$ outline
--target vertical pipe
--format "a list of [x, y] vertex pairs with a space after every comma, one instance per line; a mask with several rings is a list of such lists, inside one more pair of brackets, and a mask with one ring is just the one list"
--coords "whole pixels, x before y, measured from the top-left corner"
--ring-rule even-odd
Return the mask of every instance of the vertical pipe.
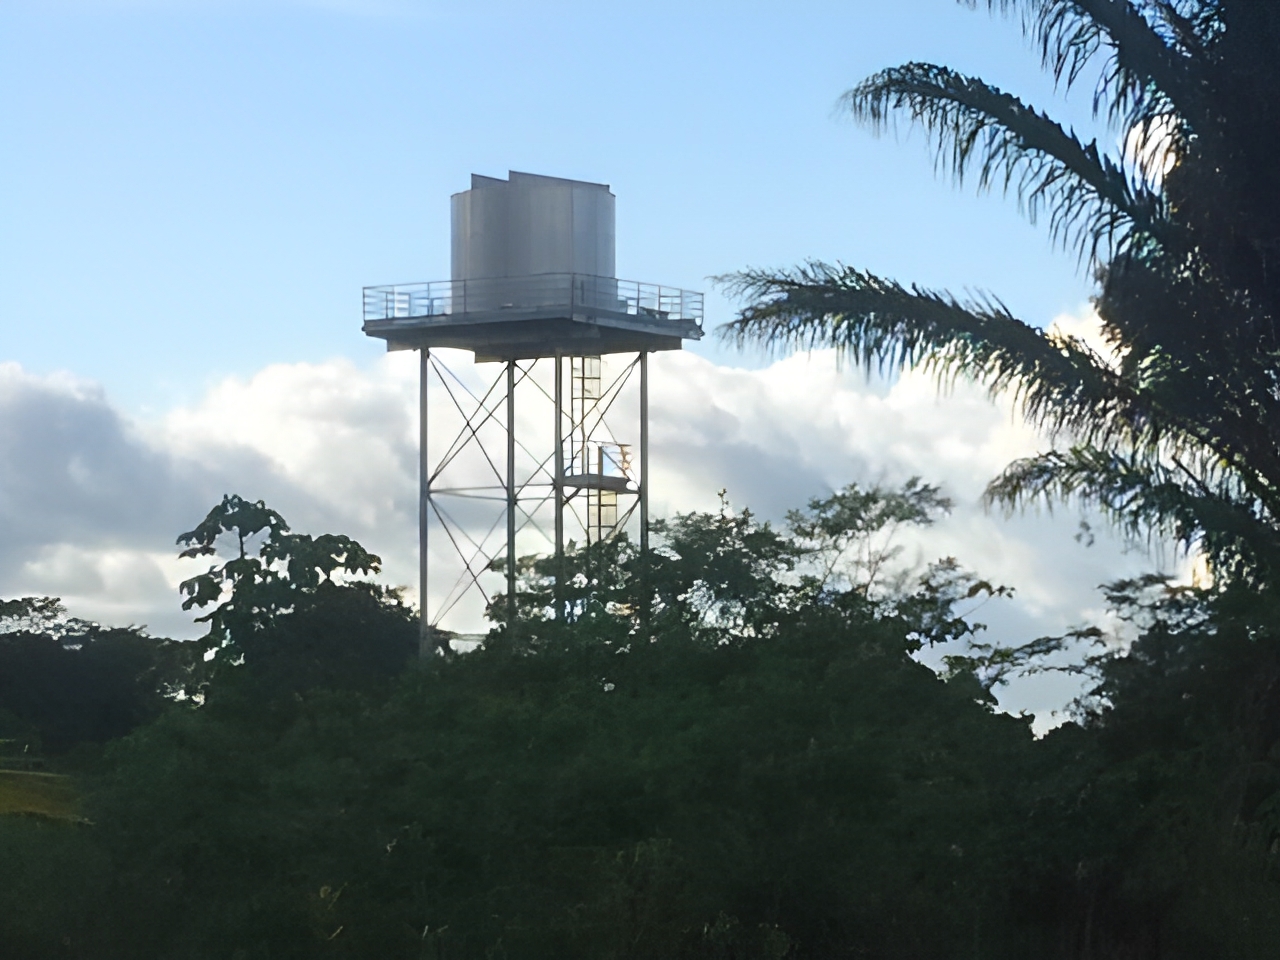
[[426, 659], [435, 652], [428, 606], [428, 530], [430, 507], [430, 485], [431, 479], [428, 449], [428, 396], [430, 360], [429, 348], [423, 347], [420, 351], [420, 389], [419, 406], [420, 426], [419, 433], [420, 453], [419, 538], [420, 567], [419, 574], [420, 629], [419, 646], [419, 659]]
[[515, 546], [516, 524], [515, 449], [515, 378], [516, 360], [508, 360], [507, 365], [507, 391], [506, 404], [507, 426], [507, 462], [506, 466], [507, 508], [507, 587], [509, 624], [514, 624], [516, 612], [516, 561]]
[[649, 545], [649, 466], [648, 462], [649, 444], [648, 391], [648, 351], [642, 351], [640, 355], [640, 535], [641, 552], [647, 553]]
[[563, 401], [563, 356], [558, 350], [554, 359], [554, 443], [555, 447], [554, 480], [554, 542], [556, 565], [556, 618], [561, 618], [564, 612], [562, 587], [564, 550], [564, 460]]

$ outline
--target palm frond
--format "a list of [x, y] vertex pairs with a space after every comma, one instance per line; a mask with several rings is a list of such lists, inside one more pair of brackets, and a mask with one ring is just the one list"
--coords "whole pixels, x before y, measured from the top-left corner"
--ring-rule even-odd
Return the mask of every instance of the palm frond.
[[1203, 3], [1180, 4], [1167, 0], [1150, 0], [1151, 9], [1168, 34], [1170, 43], [1174, 50], [1189, 57], [1198, 58], [1204, 55], [1207, 41], [1213, 36], [1204, 15], [1209, 11]]
[[856, 269], [813, 262], [790, 271], [749, 270], [718, 280], [729, 294], [747, 300], [737, 320], [720, 328], [719, 336], [741, 347], [749, 345], [772, 351], [832, 348], [866, 368], [893, 372], [918, 364], [946, 385], [961, 377], [984, 385], [991, 395], [1008, 395], [1024, 418], [1051, 438], [1065, 436], [1077, 443], [1124, 450], [1151, 463], [1174, 461], [1208, 483], [1232, 475], [1248, 495], [1280, 515], [1280, 458], [1268, 433], [1259, 427], [1259, 391], [1248, 388], [1257, 378], [1224, 376], [1222, 365], [1201, 366], [1174, 359], [1156, 344], [1138, 348], [1128, 339], [1126, 352], [1103, 356], [1080, 340], [1023, 323], [994, 300], [963, 302], [948, 294], [900, 284]]
[[1163, 239], [1167, 231], [1162, 199], [1101, 151], [1095, 141], [1088, 144], [1019, 99], [991, 85], [948, 68], [925, 63], [910, 63], [874, 74], [841, 98], [851, 115], [878, 130], [891, 126], [900, 112], [927, 130], [935, 143], [940, 166], [962, 181], [973, 172], [980, 188], [996, 187], [1015, 194], [1033, 223], [1047, 209], [1052, 237], [1094, 259], [1100, 246], [1120, 249], [1133, 231]]
[[1243, 490], [1236, 476], [1226, 472], [1206, 479], [1175, 461], [1153, 462], [1151, 458], [1078, 444], [1066, 450], [1054, 450], [1010, 463], [986, 488], [985, 502], [1012, 511], [1039, 501], [1047, 503], [1071, 501], [1097, 509], [1128, 536], [1150, 539], [1158, 535], [1168, 536], [1187, 551], [1200, 550], [1218, 571], [1247, 576], [1263, 567], [1274, 569], [1280, 560], [1280, 539], [1276, 532], [1274, 513]]
[[946, 384], [963, 376], [1013, 400], [1023, 418], [1069, 448], [1011, 465], [987, 492], [994, 504], [1069, 497], [1094, 504], [1133, 536], [1158, 531], [1210, 554], [1219, 572], [1256, 578], [1280, 569], [1280, 332], [1275, 318], [1280, 297], [1271, 139], [1277, 72], [1273, 38], [1280, 35], [1278, 6], [1245, 0], [985, 0], [991, 9], [1018, 13], [1056, 82], [1067, 89], [1101, 66], [1093, 109], [1121, 127], [1126, 157], [1113, 157], [1007, 92], [944, 67], [918, 62], [883, 71], [846, 93], [842, 103], [853, 116], [882, 131], [901, 121], [924, 128], [935, 148], [938, 166], [959, 180], [1014, 194], [1031, 220], [1044, 217], [1054, 240], [1095, 261], [1103, 288], [1095, 302], [1112, 355], [1101, 355], [1080, 340], [1027, 325], [990, 297], [965, 299], [839, 266], [814, 263], [786, 272], [747, 270], [720, 281], [747, 304], [720, 336], [771, 350], [829, 347], [871, 370], [918, 365]]
[[[1044, 66], [1065, 89], [1075, 85], [1099, 56], [1104, 57], [1101, 76], [1094, 94], [1094, 110], [1129, 128], [1162, 114], [1179, 114], [1197, 128], [1207, 129], [1209, 121], [1201, 91], [1199, 56], [1217, 21], [1213, 2], [1156, 0], [987, 0], [987, 5], [1004, 13], [1020, 12], [1023, 26], [1040, 53]], [[963, 0], [973, 7], [977, 0]]]
[[828, 347], [870, 369], [895, 371], [918, 364], [947, 384], [961, 377], [984, 384], [992, 395], [1010, 394], [1027, 420], [1052, 435], [1065, 432], [1091, 442], [1150, 447], [1179, 434], [1176, 418], [1154, 408], [1144, 389], [1150, 369], [1126, 367], [1097, 353], [1077, 339], [1044, 332], [1016, 318], [996, 300], [961, 302], [949, 294], [903, 285], [853, 268], [812, 262], [789, 272], [750, 270], [719, 279], [728, 294], [747, 300], [737, 319], [719, 329], [721, 337], [741, 347], [749, 345], [772, 351]]

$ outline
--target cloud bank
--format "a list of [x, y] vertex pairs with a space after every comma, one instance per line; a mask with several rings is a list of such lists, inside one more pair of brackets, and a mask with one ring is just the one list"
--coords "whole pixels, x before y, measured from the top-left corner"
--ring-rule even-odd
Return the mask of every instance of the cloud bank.
[[[347, 361], [269, 366], [247, 380], [227, 379], [191, 405], [149, 422], [133, 421], [114, 408], [100, 387], [70, 377], [34, 377], [14, 364], [0, 364], [0, 584], [0, 596], [61, 595], [73, 614], [106, 622], [147, 624], [155, 633], [186, 637], [200, 633], [179, 608], [178, 581], [200, 570], [194, 561], [177, 561], [174, 538], [197, 523], [225, 492], [268, 501], [299, 531], [348, 533], [384, 557], [385, 582], [416, 584], [417, 361], [414, 355], [391, 354], [366, 371]], [[793, 356], [756, 371], [719, 366], [690, 353], [659, 354], [651, 360], [652, 485], [654, 514], [717, 508], [717, 490], [769, 520], [849, 482], [896, 484], [914, 475], [942, 485], [958, 504], [953, 514], [912, 545], [923, 559], [951, 555], [991, 580], [1014, 587], [1016, 596], [979, 612], [995, 639], [1021, 641], [1106, 617], [1096, 585], [1155, 565], [1105, 534], [1089, 549], [1076, 540], [1079, 516], [1071, 510], [1008, 517], [985, 513], [977, 503], [986, 482], [1009, 460], [1037, 450], [1041, 440], [1002, 406], [966, 384], [942, 396], [930, 379], [911, 371], [892, 383], [840, 368], [833, 353]], [[1004, 698], [1015, 709], [1062, 701], [1062, 688], [1043, 681], [1021, 686]]]

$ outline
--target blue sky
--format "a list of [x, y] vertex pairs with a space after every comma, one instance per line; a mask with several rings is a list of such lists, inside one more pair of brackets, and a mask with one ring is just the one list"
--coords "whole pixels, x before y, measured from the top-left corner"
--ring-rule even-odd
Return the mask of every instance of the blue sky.
[[[3, 355], [36, 373], [64, 369], [103, 383], [111, 397], [131, 411], [159, 411], [230, 374], [246, 375], [266, 363], [348, 357], [364, 364], [378, 352], [359, 332], [358, 298], [361, 285], [443, 277], [448, 273], [448, 199], [475, 171], [498, 176], [515, 169], [611, 183], [618, 198], [619, 271], [627, 277], [706, 289], [707, 277], [750, 265], [789, 265], [810, 257], [836, 259], [928, 285], [992, 290], [1033, 323], [1079, 308], [1090, 288], [1072, 258], [1051, 249], [1043, 231], [1025, 224], [1013, 201], [975, 195], [935, 176], [922, 137], [878, 139], [834, 111], [840, 92], [879, 67], [925, 58], [969, 70], [1087, 125], [1087, 102], [1060, 104], [1015, 24], [946, 0], [632, 3], [357, 0], [5, 0], [0, 3], [0, 86], [7, 137], [1, 153], [0, 310], [5, 318]], [[732, 305], [712, 297], [709, 321], [729, 320]], [[709, 346], [702, 349], [725, 362], [755, 362]]]
[[[1026, 321], [1089, 335], [1089, 278], [1006, 198], [979, 195], [938, 176], [922, 136], [876, 138], [837, 111], [840, 93], [879, 68], [926, 59], [980, 75], [1112, 145], [1115, 136], [1091, 123], [1087, 90], [1064, 103], [1013, 23], [947, 0], [546, 2], [382, 0], [0, 0], [0, 437], [0, 596], [61, 595], [75, 614], [186, 637], [200, 632], [178, 608], [176, 583], [198, 571], [175, 559], [173, 541], [227, 491], [266, 500], [305, 532], [347, 532], [384, 556], [388, 582], [416, 582], [416, 387], [412, 357], [388, 357], [359, 330], [362, 285], [446, 278], [449, 272], [449, 198], [474, 172], [503, 177], [509, 169], [609, 183], [616, 194], [619, 276], [708, 291], [708, 328], [731, 319], [733, 306], [712, 290], [707, 278], [749, 266], [787, 266], [820, 257], [934, 287], [995, 293]], [[1090, 550], [1077, 541], [1075, 510], [1003, 519], [977, 506], [983, 484], [1007, 462], [1044, 446], [1011, 412], [963, 386], [947, 398], [920, 376], [871, 383], [825, 354], [772, 361], [731, 351], [710, 337], [687, 353], [654, 360], [654, 496], [658, 511], [714, 509], [720, 487], [767, 519], [851, 481], [896, 483], [920, 473], [957, 498], [956, 513], [917, 547], [965, 562], [1018, 595], [982, 613], [997, 640], [1015, 642], [1108, 618], [1095, 586], [1158, 562], [1103, 534]], [[1010, 708], [1045, 711], [1069, 698], [1071, 688], [1042, 679], [1007, 694]]]

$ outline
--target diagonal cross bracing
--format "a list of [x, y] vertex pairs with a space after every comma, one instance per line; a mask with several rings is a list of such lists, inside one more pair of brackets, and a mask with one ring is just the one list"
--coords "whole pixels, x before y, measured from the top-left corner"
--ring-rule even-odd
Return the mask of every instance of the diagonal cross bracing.
[[[515, 598], [515, 561], [520, 553], [563, 552], [565, 529], [563, 513], [572, 513], [571, 526], [581, 527], [590, 542], [626, 528], [639, 509], [642, 520], [644, 492], [632, 456], [618, 460], [616, 447], [634, 447], [634, 439], [619, 445], [614, 428], [631, 414], [618, 412], [639, 367], [643, 399], [646, 368], [640, 358], [589, 370], [576, 357], [564, 367], [552, 357], [558, 381], [553, 394], [543, 374], [549, 364], [533, 360], [503, 361], [494, 375], [465, 381], [438, 356], [426, 354], [422, 369], [440, 389], [448, 442], [439, 458], [423, 456], [423, 504], [430, 528], [444, 533], [447, 551], [438, 553], [422, 589], [429, 623], [438, 630], [441, 623], [462, 632], [474, 632], [479, 602], [487, 611], [501, 594], [500, 577], [506, 572], [506, 595]], [[564, 484], [567, 454], [578, 443], [591, 452], [589, 472], [630, 480], [626, 490]], [[571, 387], [578, 370], [597, 380], [580, 399]], [[538, 421], [544, 403], [555, 425], [556, 442], [546, 447], [552, 424]], [[608, 500], [609, 520], [586, 516]], [[608, 471], [596, 466], [597, 448], [607, 451]], [[549, 530], [551, 507], [556, 511], [555, 532]], [[517, 418], [516, 396], [526, 397]]]

